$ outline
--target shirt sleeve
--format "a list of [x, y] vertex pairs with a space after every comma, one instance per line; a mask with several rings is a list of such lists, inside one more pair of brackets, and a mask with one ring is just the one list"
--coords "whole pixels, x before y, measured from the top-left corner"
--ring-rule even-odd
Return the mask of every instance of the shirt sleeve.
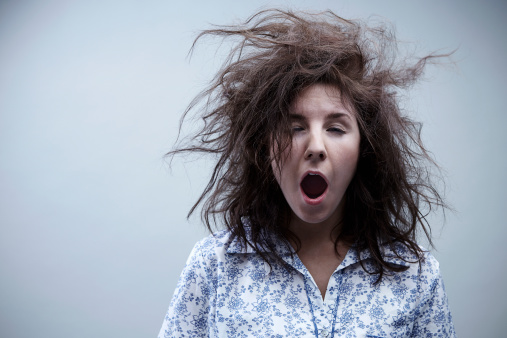
[[206, 266], [202, 251], [202, 242], [198, 242], [194, 247], [187, 261], [179, 280], [161, 329], [158, 338], [179, 337], [207, 337], [209, 330], [209, 315], [210, 306], [209, 297], [211, 293], [212, 285], [208, 273], [210, 269]]
[[422, 283], [428, 286], [415, 313], [415, 319], [411, 337], [456, 337], [455, 331], [442, 277], [440, 273], [437, 261], [433, 257], [433, 266], [436, 270], [433, 275], [433, 278], [427, 278], [423, 274]]

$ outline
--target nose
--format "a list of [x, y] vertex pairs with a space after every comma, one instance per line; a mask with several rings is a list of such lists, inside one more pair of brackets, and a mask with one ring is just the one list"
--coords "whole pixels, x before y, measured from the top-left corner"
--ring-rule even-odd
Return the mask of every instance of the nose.
[[305, 160], [324, 160], [327, 158], [327, 154], [324, 142], [321, 135], [317, 132], [315, 132], [310, 134], [306, 150], [304, 156]]

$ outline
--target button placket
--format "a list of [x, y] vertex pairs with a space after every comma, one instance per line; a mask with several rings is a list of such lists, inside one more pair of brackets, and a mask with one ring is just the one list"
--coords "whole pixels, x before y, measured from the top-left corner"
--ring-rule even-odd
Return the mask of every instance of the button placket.
[[337, 323], [337, 318], [339, 305], [340, 293], [340, 289], [343, 279], [343, 269], [338, 268], [330, 279], [328, 287], [329, 293], [330, 294], [326, 294], [326, 300], [323, 305], [326, 307], [329, 318], [329, 325], [325, 330], [327, 335], [325, 337], [335, 336], [334, 328]]

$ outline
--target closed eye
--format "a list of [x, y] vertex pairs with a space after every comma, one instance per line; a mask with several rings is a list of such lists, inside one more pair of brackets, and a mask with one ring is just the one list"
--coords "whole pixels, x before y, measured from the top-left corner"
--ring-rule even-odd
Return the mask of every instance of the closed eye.
[[330, 132], [338, 133], [342, 134], [346, 132], [342, 129], [338, 127], [331, 127], [326, 130]]
[[292, 130], [293, 133], [303, 131], [304, 129], [303, 127], [299, 126], [294, 126], [293, 125]]

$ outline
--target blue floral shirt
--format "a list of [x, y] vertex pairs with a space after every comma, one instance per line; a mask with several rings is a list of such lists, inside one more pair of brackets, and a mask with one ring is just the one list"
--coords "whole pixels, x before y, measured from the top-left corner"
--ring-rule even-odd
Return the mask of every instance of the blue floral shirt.
[[[418, 263], [408, 263], [395, 257], [394, 253], [385, 248], [386, 261], [409, 267], [406, 271], [383, 276], [382, 283], [374, 286], [375, 276], [364, 271], [360, 263], [360, 259], [367, 268], [371, 263], [366, 253], [361, 253], [360, 257], [351, 249], [330, 278], [324, 300], [312, 277], [299, 258], [281, 244], [276, 250], [293, 269], [289, 270], [273, 261], [272, 268], [250, 247], [244, 248], [237, 239], [231, 239], [230, 233], [224, 231], [208, 237], [196, 244], [182, 273], [159, 335], [160, 337], [456, 337], [442, 279], [439, 270], [439, 264], [431, 254], [427, 253], [420, 267]], [[414, 256], [401, 247], [398, 252], [409, 261]]]

